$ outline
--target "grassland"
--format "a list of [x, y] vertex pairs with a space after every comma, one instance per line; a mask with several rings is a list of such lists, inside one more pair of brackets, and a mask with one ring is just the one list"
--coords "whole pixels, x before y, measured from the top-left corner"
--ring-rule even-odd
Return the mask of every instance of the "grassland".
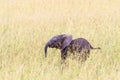
[[[120, 4], [120, 0], [86, 0], [1, 0], [0, 3], [0, 80], [120, 80]], [[77, 60], [73, 60], [70, 58], [67, 59], [67, 66], [65, 66], [63, 70], [61, 67], [60, 50], [50, 49], [48, 51], [48, 58], [44, 58], [44, 46], [45, 44], [51, 36], [59, 34], [63, 34], [61, 33], [72, 34], [74, 39], [75, 38], [81, 37], [85, 38], [90, 41], [93, 46], [98, 46], [102, 48], [101, 50], [92, 50], [90, 56], [84, 64], [80, 64]]]

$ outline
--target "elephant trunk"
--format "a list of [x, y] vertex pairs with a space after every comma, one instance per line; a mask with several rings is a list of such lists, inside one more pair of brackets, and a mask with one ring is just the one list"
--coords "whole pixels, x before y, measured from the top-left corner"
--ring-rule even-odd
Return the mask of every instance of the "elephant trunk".
[[47, 43], [44, 48], [45, 56], [46, 58], [47, 56], [47, 50], [49, 43]]

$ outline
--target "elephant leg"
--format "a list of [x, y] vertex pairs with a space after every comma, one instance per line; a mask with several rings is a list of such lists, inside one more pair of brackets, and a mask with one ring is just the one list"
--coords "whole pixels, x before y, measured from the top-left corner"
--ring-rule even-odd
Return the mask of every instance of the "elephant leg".
[[89, 56], [90, 52], [90, 50], [86, 50], [83, 58], [83, 61], [86, 61]]
[[88, 58], [90, 54], [90, 50], [88, 50], [87, 55]]
[[61, 51], [61, 59], [64, 60], [65, 60], [67, 56], [67, 52], [66, 48], [62, 50]]

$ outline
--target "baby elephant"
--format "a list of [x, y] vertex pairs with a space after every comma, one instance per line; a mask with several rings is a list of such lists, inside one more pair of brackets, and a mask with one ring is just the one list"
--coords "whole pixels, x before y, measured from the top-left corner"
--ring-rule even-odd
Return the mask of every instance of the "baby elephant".
[[53, 48], [60, 49], [61, 51], [61, 59], [64, 60], [66, 59], [68, 52], [73, 53], [73, 54], [76, 53], [80, 54], [82, 57], [82, 62], [84, 60], [85, 61], [89, 55], [90, 53], [90, 49], [101, 49], [99, 47], [97, 48], [93, 48], [89, 42], [85, 39], [83, 38], [79, 38], [72, 40], [72, 35], [64, 34], [60, 35], [57, 35], [52, 37], [46, 44], [44, 48], [45, 53], [45, 57], [47, 57], [47, 49], [48, 47]]

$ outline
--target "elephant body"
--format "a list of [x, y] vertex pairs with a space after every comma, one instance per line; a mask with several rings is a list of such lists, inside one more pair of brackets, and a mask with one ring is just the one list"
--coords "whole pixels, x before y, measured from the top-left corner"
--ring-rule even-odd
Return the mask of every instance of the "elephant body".
[[84, 59], [84, 62], [87, 58], [88, 56], [89, 58], [90, 50], [93, 49], [101, 49], [99, 47], [97, 48], [93, 48], [91, 45], [86, 39], [82, 38], [79, 38], [72, 40], [70, 44], [69, 43], [69, 47], [68, 45], [61, 54], [61, 58], [64, 59], [66, 59], [68, 52], [72, 53], [74, 56], [76, 52], [77, 53], [83, 62]]

